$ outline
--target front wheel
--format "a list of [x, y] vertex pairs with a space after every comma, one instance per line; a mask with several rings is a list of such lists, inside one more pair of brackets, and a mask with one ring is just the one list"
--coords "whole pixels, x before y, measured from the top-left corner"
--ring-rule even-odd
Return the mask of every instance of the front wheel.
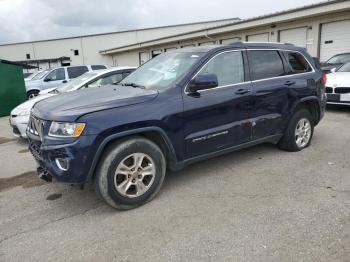
[[280, 148], [287, 151], [294, 152], [300, 151], [305, 148], [309, 146], [311, 142], [314, 130], [314, 123], [313, 118], [309, 111], [305, 109], [301, 109], [296, 112], [292, 117], [289, 123], [284, 135], [279, 143]]
[[112, 206], [118, 209], [130, 209], [144, 204], [151, 200], [157, 194], [160, 189], [164, 179], [166, 170], [166, 164], [164, 155], [158, 146], [151, 141], [140, 137], [136, 137], [124, 141], [115, 143], [109, 146], [104, 153], [97, 170], [94, 182], [96, 190], [105, 201]]
[[27, 92], [27, 97], [28, 99], [32, 99], [37, 96], [38, 96], [40, 91], [38, 90], [32, 90]]

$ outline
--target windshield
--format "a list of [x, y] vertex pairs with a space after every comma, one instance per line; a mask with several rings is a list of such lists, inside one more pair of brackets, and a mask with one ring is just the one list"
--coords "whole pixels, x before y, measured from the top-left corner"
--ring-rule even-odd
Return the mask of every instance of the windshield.
[[349, 62], [350, 62], [350, 54], [342, 54], [334, 56], [327, 61], [328, 64], [343, 64]]
[[50, 70], [48, 70], [50, 69], [39, 72], [32, 78], [30, 79], [33, 80], [38, 80], [43, 78]]
[[340, 72], [350, 72], [350, 62], [345, 64], [336, 71]]
[[77, 89], [80, 88], [83, 83], [97, 76], [100, 73], [94, 72], [88, 72], [63, 85], [55, 89], [57, 92], [62, 93], [72, 91]]
[[172, 52], [170, 53], [165, 53], [158, 56], [146, 63], [123, 80], [119, 83], [121, 84], [135, 86], [133, 87], [141, 86], [148, 89], [161, 89], [166, 88], [170, 84], [181, 77], [197, 60], [203, 56], [203, 53], [195, 52], [182, 52], [180, 53]]

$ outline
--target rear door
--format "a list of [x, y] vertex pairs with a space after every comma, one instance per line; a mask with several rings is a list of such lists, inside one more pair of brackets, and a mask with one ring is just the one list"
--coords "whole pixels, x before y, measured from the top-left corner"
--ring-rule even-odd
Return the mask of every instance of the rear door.
[[184, 133], [187, 158], [190, 158], [224, 149], [250, 141], [251, 127], [249, 119], [251, 115], [251, 84], [247, 79], [247, 73], [244, 64], [246, 53], [241, 51], [229, 51], [215, 55], [196, 75], [214, 74], [217, 76], [219, 86], [215, 88], [200, 91], [196, 94], [185, 92], [184, 97]]
[[251, 50], [247, 52], [250, 66], [254, 96], [253, 102], [254, 106], [252, 113], [253, 128], [252, 131], [252, 139], [257, 140], [277, 134], [282, 133], [283, 116], [288, 110], [289, 102], [287, 85], [293, 85], [293, 82], [288, 82], [288, 79], [280, 76], [286, 76], [285, 65], [282, 58], [283, 54], [276, 50]]

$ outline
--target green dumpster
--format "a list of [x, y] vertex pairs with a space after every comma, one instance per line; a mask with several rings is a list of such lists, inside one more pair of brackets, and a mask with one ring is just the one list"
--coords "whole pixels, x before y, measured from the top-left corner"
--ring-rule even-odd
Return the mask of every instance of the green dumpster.
[[26, 100], [26, 94], [23, 73], [23, 69], [22, 65], [17, 63], [4, 60], [0, 60], [0, 117], [9, 115], [12, 109], [18, 105]]

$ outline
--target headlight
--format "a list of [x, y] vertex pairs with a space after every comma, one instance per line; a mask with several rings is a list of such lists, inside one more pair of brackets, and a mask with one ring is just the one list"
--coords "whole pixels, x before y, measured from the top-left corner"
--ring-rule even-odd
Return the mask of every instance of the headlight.
[[17, 110], [16, 115], [21, 116], [25, 116], [30, 115], [31, 108], [20, 108], [18, 109]]
[[79, 137], [82, 133], [85, 127], [85, 124], [83, 123], [77, 123], [57, 122], [52, 122], [50, 128], [49, 132], [49, 136], [56, 137]]

